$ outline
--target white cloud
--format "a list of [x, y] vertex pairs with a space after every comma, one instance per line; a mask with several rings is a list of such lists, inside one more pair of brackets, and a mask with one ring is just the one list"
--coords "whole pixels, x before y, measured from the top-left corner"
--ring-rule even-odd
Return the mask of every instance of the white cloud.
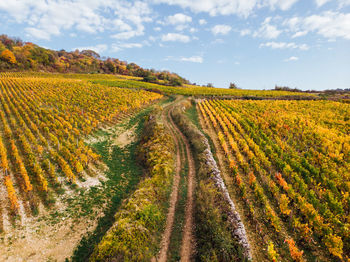
[[288, 26], [291, 30], [296, 31], [296, 30], [300, 30], [301, 29], [297, 26], [300, 24], [301, 20], [302, 19], [298, 17], [294, 17], [289, 19], [284, 20], [282, 24], [285, 26]]
[[141, 48], [143, 45], [139, 43], [125, 43], [121, 45], [123, 48]]
[[79, 51], [86, 50], [92, 50], [100, 54], [107, 50], [108, 48], [109, 47], [105, 44], [99, 44], [95, 46], [78, 47], [73, 49], [74, 50], [78, 49]]
[[212, 33], [215, 35], [220, 35], [218, 34], [224, 35], [228, 34], [231, 30], [232, 29], [231, 26], [227, 25], [215, 25], [215, 26], [211, 28]]
[[295, 61], [299, 60], [299, 58], [294, 56], [292, 56], [284, 60], [286, 62]]
[[169, 41], [176, 42], [181, 42], [185, 43], [190, 42], [190, 37], [186, 35], [175, 33], [169, 33], [165, 35], [162, 35], [161, 39], [165, 42]]
[[282, 10], [288, 10], [292, 6], [299, 0], [152, 0], [152, 2], [157, 4], [162, 3], [170, 5], [176, 5], [181, 7], [185, 9], [187, 8], [196, 13], [204, 12], [208, 13], [212, 16], [221, 15], [230, 15], [235, 14], [240, 16], [245, 17], [249, 16], [255, 9], [259, 9], [265, 7], [270, 7], [270, 9], [274, 9], [278, 8]]
[[114, 43], [116, 44], [112, 44], [112, 51], [117, 52], [125, 49], [136, 48], [141, 48], [144, 46], [140, 43]]
[[331, 0], [315, 0], [317, 6], [319, 7], [325, 4]]
[[288, 25], [291, 31], [295, 32], [294, 37], [299, 31], [308, 32], [315, 32], [320, 35], [326, 38], [331, 39], [342, 38], [350, 40], [350, 13], [343, 13], [330, 11], [326, 11], [319, 15], [313, 15], [303, 18], [298, 17], [294, 17], [290, 19], [285, 20], [283, 24]]
[[273, 49], [298, 49], [304, 51], [309, 49], [309, 46], [305, 44], [300, 44], [300, 45], [293, 42], [288, 43], [284, 42], [266, 42], [268, 43], [263, 43], [258, 47], [262, 48], [265, 47], [269, 47]]
[[157, 31], [161, 31], [161, 27], [154, 27], [154, 30]]
[[180, 24], [176, 26], [175, 29], [175, 30], [180, 31], [182, 31], [188, 28], [189, 26], [186, 24]]
[[207, 22], [205, 19], [200, 19], [199, 22], [200, 25], [204, 25], [208, 23]]
[[284, 11], [285, 11], [291, 8], [295, 3], [299, 1], [300, 0], [268, 0], [266, 4], [270, 6], [271, 9], [275, 9], [278, 8]]
[[109, 0], [50, 0], [52, 1], [38, 0], [34, 1], [30, 0], [19, 0], [15, 1], [0, 1], [0, 11], [4, 11], [10, 17], [14, 18], [17, 23], [22, 23], [26, 25], [25, 31], [33, 37], [48, 40], [53, 36], [61, 35], [62, 31], [73, 29], [92, 34], [108, 30], [114, 32], [123, 32], [134, 31], [141, 35], [144, 29], [143, 24], [152, 20], [150, 16], [152, 12], [147, 3], [139, 1], [131, 2], [120, 0], [113, 1]]
[[302, 37], [300, 36], [304, 36], [309, 32], [305, 31], [299, 31], [295, 33], [292, 37], [293, 38]]
[[119, 31], [129, 31], [133, 30], [131, 26], [123, 21], [124, 20], [119, 19], [115, 19], [111, 21], [113, 27], [117, 29]]
[[170, 16], [169, 16], [164, 20], [166, 21], [157, 21], [157, 23], [164, 25], [171, 25], [175, 26], [175, 30], [180, 31], [182, 31], [188, 28], [189, 28], [189, 23], [193, 22], [192, 21], [192, 17], [189, 16], [181, 13], [177, 13], [177, 14]]
[[203, 58], [202, 56], [198, 56], [184, 57], [183, 56], [181, 57], [168, 56], [163, 60], [168, 61], [175, 61], [186, 62], [199, 63], [203, 63]]
[[311, 31], [315, 31], [319, 34], [327, 38], [335, 38], [339, 37], [347, 39], [350, 39], [350, 13], [346, 14], [338, 13], [329, 11], [324, 13], [323, 15], [316, 15], [310, 16], [304, 19], [304, 29]]
[[[344, 7], [345, 6], [350, 5], [350, 0], [339, 0], [337, 1], [340, 8]], [[315, 0], [316, 5], [319, 7], [320, 7], [329, 2], [333, 0]]]
[[338, 0], [339, 4], [339, 7], [346, 7], [344, 6], [350, 5], [350, 0]]
[[203, 57], [199, 56], [192, 56], [190, 57], [183, 57], [179, 60], [187, 62], [199, 63], [203, 63]]
[[137, 36], [143, 35], [143, 30], [141, 31], [128, 31], [115, 34], [110, 37], [120, 40], [126, 40], [134, 37]]
[[271, 17], [267, 17], [264, 21], [259, 29], [260, 30], [255, 31], [253, 34], [254, 37], [261, 37], [270, 39], [274, 39], [278, 37], [282, 32], [282, 31], [277, 29], [276, 26], [270, 24], [271, 19], [272, 19]]
[[207, 1], [199, 0], [154, 0], [154, 2], [159, 3], [165, 3], [171, 5], [177, 5], [183, 8], [188, 8], [192, 11], [196, 13], [203, 12], [208, 13], [213, 16], [218, 15], [225, 15], [238, 14], [244, 16], [246, 16], [250, 14], [256, 5], [256, 1], [234, 0], [205, 0]]
[[191, 17], [181, 13], [177, 13], [177, 14], [170, 16], [168, 16], [167, 21], [168, 23], [172, 25], [183, 24], [192, 22], [192, 18]]
[[240, 35], [242, 36], [249, 35], [251, 34], [251, 30], [249, 29], [244, 29], [240, 31]]
[[226, 42], [224, 40], [220, 38], [217, 38], [210, 43], [212, 44], [222, 44]]
[[30, 35], [38, 39], [49, 40], [51, 35], [46, 30], [38, 29], [33, 27], [29, 27], [24, 30]]

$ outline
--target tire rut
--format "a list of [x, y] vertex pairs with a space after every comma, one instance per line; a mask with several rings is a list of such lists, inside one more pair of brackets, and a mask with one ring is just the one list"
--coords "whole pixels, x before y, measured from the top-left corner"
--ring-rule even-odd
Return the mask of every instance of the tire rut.
[[181, 251], [180, 255], [181, 257], [180, 261], [186, 262], [191, 260], [193, 254], [195, 243], [194, 245], [193, 230], [193, 224], [194, 226], [193, 218], [194, 200], [195, 170], [195, 166], [192, 154], [189, 143], [187, 139], [178, 128], [173, 121], [170, 116], [170, 121], [175, 131], [181, 139], [185, 146], [186, 151], [187, 155], [188, 166], [187, 181], [187, 198], [185, 212], [185, 224], [183, 230], [183, 235], [181, 247]]
[[[159, 255], [156, 260], [160, 262], [164, 262], [167, 261], [168, 251], [174, 223], [174, 219], [176, 215], [176, 210], [179, 191], [180, 176], [181, 170], [185, 161], [188, 163], [187, 180], [187, 195], [185, 211], [185, 216], [180, 254], [181, 259], [179, 260], [184, 262], [191, 261], [194, 251], [195, 244], [193, 234], [194, 222], [193, 218], [194, 200], [195, 178], [195, 166], [192, 154], [188, 140], [182, 133], [173, 121], [171, 117], [171, 110], [174, 103], [165, 108], [162, 115], [162, 119], [165, 126], [170, 132], [175, 141], [176, 149], [176, 172], [174, 178], [172, 190], [170, 197], [169, 206], [166, 223], [166, 226], [162, 238]], [[184, 148], [186, 151], [186, 157], [185, 159]], [[181, 155], [181, 150], [182, 152], [182, 158]]]
[[181, 162], [180, 145], [179, 140], [174, 133], [173, 129], [168, 122], [167, 117], [164, 113], [169, 110], [165, 109], [162, 115], [162, 119], [165, 126], [167, 128], [174, 139], [176, 148], [176, 167], [175, 174], [173, 182], [172, 191], [170, 196], [169, 207], [166, 222], [166, 226], [162, 238], [160, 247], [161, 247], [157, 260], [157, 261], [162, 262], [167, 261], [167, 257], [170, 241], [175, 216], [175, 212], [177, 204], [179, 187], [180, 179], [181, 166]]

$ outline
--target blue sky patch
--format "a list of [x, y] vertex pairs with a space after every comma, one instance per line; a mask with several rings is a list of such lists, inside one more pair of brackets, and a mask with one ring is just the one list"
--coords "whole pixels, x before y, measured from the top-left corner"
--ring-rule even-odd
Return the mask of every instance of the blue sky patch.
[[276, 84], [303, 89], [319, 89], [350, 88], [350, 0], [178, 0], [146, 0], [134, 1], [112, 0], [28, 0], [6, 1], [0, 0], [0, 33], [21, 38], [47, 48], [58, 50], [93, 49], [105, 57], [113, 57], [136, 63], [144, 67], [175, 72], [198, 84], [212, 83], [218, 87], [228, 87], [230, 82], [235, 82], [239, 87], [249, 89], [272, 89]]

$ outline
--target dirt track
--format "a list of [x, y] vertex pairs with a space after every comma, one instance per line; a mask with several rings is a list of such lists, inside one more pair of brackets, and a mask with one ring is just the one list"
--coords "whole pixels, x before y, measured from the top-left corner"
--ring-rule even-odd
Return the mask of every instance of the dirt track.
[[[167, 257], [168, 253], [171, 236], [174, 223], [174, 219], [176, 215], [176, 209], [178, 197], [180, 176], [181, 170], [186, 162], [188, 163], [187, 178], [187, 194], [184, 225], [182, 234], [181, 253], [180, 252], [181, 261], [190, 261], [194, 252], [193, 221], [194, 190], [195, 176], [195, 169], [194, 162], [188, 141], [175, 124], [172, 119], [170, 114], [173, 107], [176, 102], [175, 102], [165, 108], [162, 115], [162, 120], [165, 126], [170, 132], [174, 139], [176, 146], [177, 153], [176, 154], [176, 172], [174, 178], [167, 217], [166, 226], [162, 238], [160, 251], [157, 260], [162, 262], [167, 261]], [[186, 154], [181, 153], [181, 149], [186, 149]]]

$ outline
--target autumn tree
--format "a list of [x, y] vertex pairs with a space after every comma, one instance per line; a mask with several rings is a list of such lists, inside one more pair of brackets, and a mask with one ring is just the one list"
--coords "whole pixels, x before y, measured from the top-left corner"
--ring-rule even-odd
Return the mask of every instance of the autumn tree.
[[4, 50], [6, 49], [5, 45], [0, 41], [0, 53]]
[[84, 55], [92, 57], [96, 59], [100, 58], [100, 55], [96, 52], [92, 50], [83, 50], [80, 52], [83, 56]]
[[107, 62], [106, 60], [105, 65], [109, 72], [115, 74], [116, 72], [116, 67], [112, 60], [113, 59], [107, 59]]
[[0, 59], [1, 59], [5, 61], [12, 64], [16, 64], [17, 60], [16, 62], [16, 57], [14, 55], [10, 50], [6, 49], [2, 51], [0, 55]]

